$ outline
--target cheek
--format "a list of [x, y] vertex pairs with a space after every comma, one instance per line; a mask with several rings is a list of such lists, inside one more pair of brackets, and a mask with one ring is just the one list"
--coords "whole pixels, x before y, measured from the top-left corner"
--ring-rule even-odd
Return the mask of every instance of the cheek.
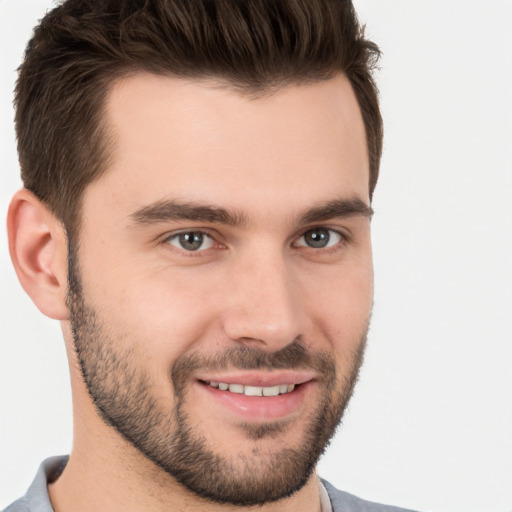
[[215, 295], [212, 291], [216, 284], [209, 279], [178, 270], [168, 269], [162, 272], [133, 274], [115, 290], [111, 290], [110, 297], [104, 307], [113, 307], [113, 320], [134, 342], [139, 344], [149, 357], [167, 369], [174, 360], [203, 339], [211, 335], [215, 327]]
[[326, 282], [322, 293], [317, 293], [314, 300], [317, 322], [335, 350], [346, 356], [352, 353], [359, 346], [361, 339], [366, 332], [370, 319], [373, 300], [373, 273], [371, 267], [366, 265], [355, 269], [348, 270], [341, 269], [337, 272]]

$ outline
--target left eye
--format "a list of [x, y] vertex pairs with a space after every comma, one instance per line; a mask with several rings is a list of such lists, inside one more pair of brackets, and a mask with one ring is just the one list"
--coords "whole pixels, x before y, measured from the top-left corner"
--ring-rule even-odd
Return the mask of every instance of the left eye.
[[316, 249], [328, 248], [336, 245], [343, 239], [342, 235], [338, 232], [331, 229], [323, 228], [314, 228], [305, 232], [298, 240], [295, 244], [297, 246], [305, 246]]
[[192, 252], [194, 251], [205, 250], [212, 247], [214, 244], [214, 240], [210, 236], [203, 232], [199, 231], [193, 231], [189, 232], [183, 232], [173, 235], [166, 240], [166, 242], [173, 246], [183, 250]]

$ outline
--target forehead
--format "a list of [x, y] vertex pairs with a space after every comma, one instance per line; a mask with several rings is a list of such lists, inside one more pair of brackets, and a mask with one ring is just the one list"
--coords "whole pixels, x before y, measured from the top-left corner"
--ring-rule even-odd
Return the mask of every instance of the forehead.
[[226, 204], [238, 209], [247, 209], [249, 197], [254, 205], [272, 202], [278, 204], [293, 200], [299, 209], [312, 202], [330, 199], [326, 195], [359, 197], [368, 203], [369, 166], [364, 126], [356, 99], [348, 80], [341, 74], [329, 80], [306, 85], [284, 87], [270, 94], [254, 98], [243, 95], [215, 81], [193, 81], [142, 73], [119, 80], [114, 86], [106, 102], [106, 121], [113, 143], [109, 170], [98, 180], [89, 186], [86, 196], [98, 191], [109, 194], [112, 200], [125, 202], [127, 207], [135, 209], [170, 195], [193, 201]]

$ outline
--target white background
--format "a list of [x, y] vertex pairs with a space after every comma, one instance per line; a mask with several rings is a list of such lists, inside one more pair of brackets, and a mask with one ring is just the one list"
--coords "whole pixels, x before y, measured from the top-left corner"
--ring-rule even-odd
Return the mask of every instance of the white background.
[[[371, 38], [379, 42], [384, 54], [379, 75], [386, 134], [380, 181], [375, 198], [374, 236], [376, 280], [375, 310], [365, 369], [343, 426], [320, 466], [320, 473], [337, 486], [370, 499], [432, 512], [512, 512], [512, 254], [512, 0], [408, 0], [355, 0], [355, 4]], [[71, 405], [65, 353], [58, 324], [43, 317], [21, 290], [8, 260], [4, 218], [10, 195], [20, 186], [12, 122], [11, 92], [24, 47], [34, 25], [50, 4], [47, 0], [0, 0], [0, 47], [2, 53], [0, 103], [1, 156], [0, 191], [1, 222], [0, 267], [0, 509], [24, 493], [43, 457], [69, 452], [71, 441]]]

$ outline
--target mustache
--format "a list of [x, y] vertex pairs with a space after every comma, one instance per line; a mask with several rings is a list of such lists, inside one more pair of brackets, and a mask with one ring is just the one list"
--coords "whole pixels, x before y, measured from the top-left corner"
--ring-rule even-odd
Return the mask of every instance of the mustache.
[[230, 369], [249, 370], [271, 370], [290, 369], [313, 370], [323, 380], [330, 382], [335, 381], [336, 367], [334, 359], [329, 354], [322, 352], [314, 352], [308, 349], [300, 339], [296, 339], [292, 343], [277, 351], [271, 352], [252, 347], [240, 345], [235, 345], [215, 354], [206, 354], [192, 353], [184, 354], [175, 361], [171, 369], [171, 376], [176, 391], [181, 390], [194, 374], [199, 370], [211, 372]]

